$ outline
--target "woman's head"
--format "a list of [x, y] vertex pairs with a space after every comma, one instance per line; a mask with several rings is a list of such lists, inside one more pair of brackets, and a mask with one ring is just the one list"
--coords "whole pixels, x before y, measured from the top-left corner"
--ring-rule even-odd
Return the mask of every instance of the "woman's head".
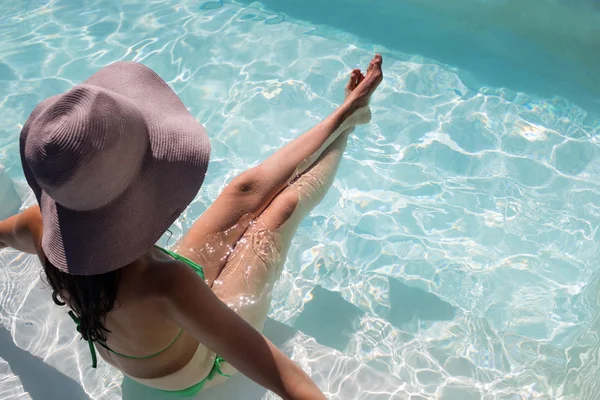
[[74, 275], [64, 272], [55, 267], [47, 258], [44, 265], [47, 282], [52, 288], [52, 298], [55, 304], [62, 306], [67, 305], [73, 310], [80, 320], [79, 331], [85, 340], [105, 342], [107, 330], [105, 326], [105, 317], [114, 307], [116, 303], [121, 270], [119, 269], [102, 274], [86, 276]]
[[59, 270], [76, 275], [98, 275], [121, 268], [146, 254], [195, 197], [205, 177], [210, 153], [210, 145], [204, 128], [190, 114], [177, 96], [161, 78], [151, 70], [139, 63], [119, 62], [103, 68], [83, 83], [62, 94], [46, 99], [36, 107], [23, 127], [20, 144], [21, 158], [25, 176], [39, 203], [43, 220], [42, 249], [48, 259]]

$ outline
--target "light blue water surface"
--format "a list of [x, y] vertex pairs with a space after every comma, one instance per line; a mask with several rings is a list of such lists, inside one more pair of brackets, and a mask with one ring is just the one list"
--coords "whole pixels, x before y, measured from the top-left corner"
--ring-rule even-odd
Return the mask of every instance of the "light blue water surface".
[[[32, 201], [23, 187], [18, 148], [19, 131], [34, 106], [43, 99], [68, 89], [117, 59], [143, 62], [162, 76], [209, 131], [213, 150], [208, 176], [200, 194], [173, 228], [176, 238], [203, 212], [233, 176], [252, 166], [330, 113], [341, 101], [349, 69], [367, 65], [375, 50], [384, 54], [386, 77], [372, 103], [373, 121], [353, 134], [335, 184], [319, 207], [300, 225], [281, 280], [276, 289], [271, 316], [312, 336], [318, 342], [407, 383], [406, 391], [420, 398], [463, 399], [599, 399], [598, 246], [600, 160], [598, 103], [600, 62], [594, 52], [600, 19], [594, 3], [528, 2], [466, 0], [449, 5], [438, 1], [325, 2], [305, 1], [224, 2], [71, 0], [3, 2], [0, 20], [0, 162], [27, 203]], [[92, 399], [114, 399], [120, 397], [120, 375], [105, 365], [98, 372], [87, 368], [88, 356], [62, 312], [52, 305], [40, 282], [37, 262], [4, 251], [2, 255], [0, 321], [12, 334], [15, 344], [78, 381]], [[0, 357], [0, 399], [24, 396], [19, 378]], [[557, 17], [580, 22], [565, 30]], [[307, 366], [311, 355], [298, 353], [295, 359]], [[350, 398], [367, 398], [358, 384]], [[397, 398], [385, 388], [380, 398]], [[330, 380], [343, 379], [332, 370]]]

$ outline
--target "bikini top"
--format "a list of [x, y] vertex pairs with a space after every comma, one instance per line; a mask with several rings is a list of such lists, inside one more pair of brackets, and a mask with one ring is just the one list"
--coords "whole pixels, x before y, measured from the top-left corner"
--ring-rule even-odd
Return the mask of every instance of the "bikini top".
[[[146, 359], [154, 357], [162, 353], [170, 348], [175, 343], [182, 333], [184, 329], [181, 329], [172, 342], [163, 349], [150, 355], [140, 356], [132, 356], [123, 354], [113, 350], [106, 345], [106, 343], [99, 341], [95, 341], [101, 346], [112, 353], [125, 358], [134, 359]], [[205, 279], [205, 277], [202, 266], [178, 254], [166, 249], [156, 246], [154, 246], [158, 249], [169, 255], [175, 259], [184, 262], [194, 269], [197, 274], [203, 279]], [[87, 341], [89, 346], [92, 360], [92, 368], [97, 368], [97, 359], [96, 350], [93, 341]], [[69, 315], [73, 320], [77, 327], [77, 331], [80, 332], [80, 320], [73, 311], [69, 311]]]

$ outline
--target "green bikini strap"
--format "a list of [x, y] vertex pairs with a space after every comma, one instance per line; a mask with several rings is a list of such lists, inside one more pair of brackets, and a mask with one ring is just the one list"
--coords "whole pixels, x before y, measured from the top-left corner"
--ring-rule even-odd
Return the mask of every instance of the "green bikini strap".
[[[226, 374], [222, 371], [222, 365], [225, 361], [222, 357], [217, 355], [214, 362], [213, 366], [206, 379], [209, 381], [213, 379], [216, 374], [229, 378], [232, 375]], [[183, 331], [182, 328], [173, 341], [164, 349], [148, 356], [140, 356], [142, 357], [125, 355], [117, 352], [111, 349], [104, 343], [98, 342], [101, 346], [114, 353], [122, 357], [133, 359], [141, 359], [154, 357], [159, 354], [167, 348], [169, 348], [179, 337]], [[97, 368], [97, 356], [95, 348], [92, 341], [86, 340], [89, 346], [92, 359], [92, 368]], [[76, 324], [76, 328], [79, 333], [81, 333], [80, 320], [73, 311], [69, 311], [68, 314]]]
[[[92, 359], [92, 368], [97, 368], [97, 357], [95, 348], [92, 341], [90, 341], [86, 339], [87, 343], [88, 343]], [[73, 311], [69, 311], [68, 314], [72, 319], [75, 322], [77, 331], [81, 334], [80, 320], [74, 313]]]
[[206, 379], [206, 380], [211, 381], [214, 377], [215, 373], [225, 377], [229, 378], [232, 376], [224, 373], [221, 368], [221, 364], [225, 362], [225, 361], [222, 357], [217, 355], [214, 362], [213, 366]]
[[158, 355], [166, 350], [173, 345], [178, 338], [179, 338], [183, 331], [183, 329], [181, 329], [174, 339], [173, 339], [171, 343], [163, 349], [152, 354], [144, 356], [132, 356], [123, 354], [113, 350], [106, 345], [105, 343], [98, 341], [97, 343], [109, 351], [117, 355], [125, 358], [134, 359], [145, 359], [154, 357]]
[[185, 257], [182, 256], [174, 252], [155, 245], [155, 247], [173, 258], [186, 264], [187, 264], [196, 270], [199, 276], [200, 275], [202, 279], [205, 279], [205, 277], [203, 269], [201, 266]]
[[[142, 359], [151, 358], [161, 353], [173, 345], [183, 332], [183, 328], [179, 332], [169, 345], [162, 350], [149, 355], [143, 356], [132, 356], [123, 354], [115, 351], [110, 348], [104, 343], [100, 341], [97, 341], [98, 344], [103, 347], [107, 350], [117, 355], [125, 358], [134, 359]], [[97, 357], [96, 350], [92, 341], [86, 340], [89, 346], [90, 351], [92, 359], [92, 368], [97, 368]], [[73, 320], [75, 322], [77, 331], [81, 334], [81, 324], [80, 320], [73, 311], [69, 311], [68, 314]]]

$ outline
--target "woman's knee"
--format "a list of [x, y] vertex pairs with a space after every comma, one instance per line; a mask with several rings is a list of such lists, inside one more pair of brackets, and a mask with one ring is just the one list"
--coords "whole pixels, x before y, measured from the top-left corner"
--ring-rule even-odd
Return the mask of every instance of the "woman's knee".
[[260, 182], [260, 175], [256, 168], [252, 168], [237, 176], [227, 185], [229, 190], [232, 191], [232, 194], [246, 195], [255, 193], [259, 190]]
[[274, 230], [279, 228], [290, 218], [297, 207], [299, 202], [299, 196], [297, 191], [293, 189], [287, 189], [276, 197], [265, 211], [261, 215], [261, 220], [266, 224], [269, 229]]

